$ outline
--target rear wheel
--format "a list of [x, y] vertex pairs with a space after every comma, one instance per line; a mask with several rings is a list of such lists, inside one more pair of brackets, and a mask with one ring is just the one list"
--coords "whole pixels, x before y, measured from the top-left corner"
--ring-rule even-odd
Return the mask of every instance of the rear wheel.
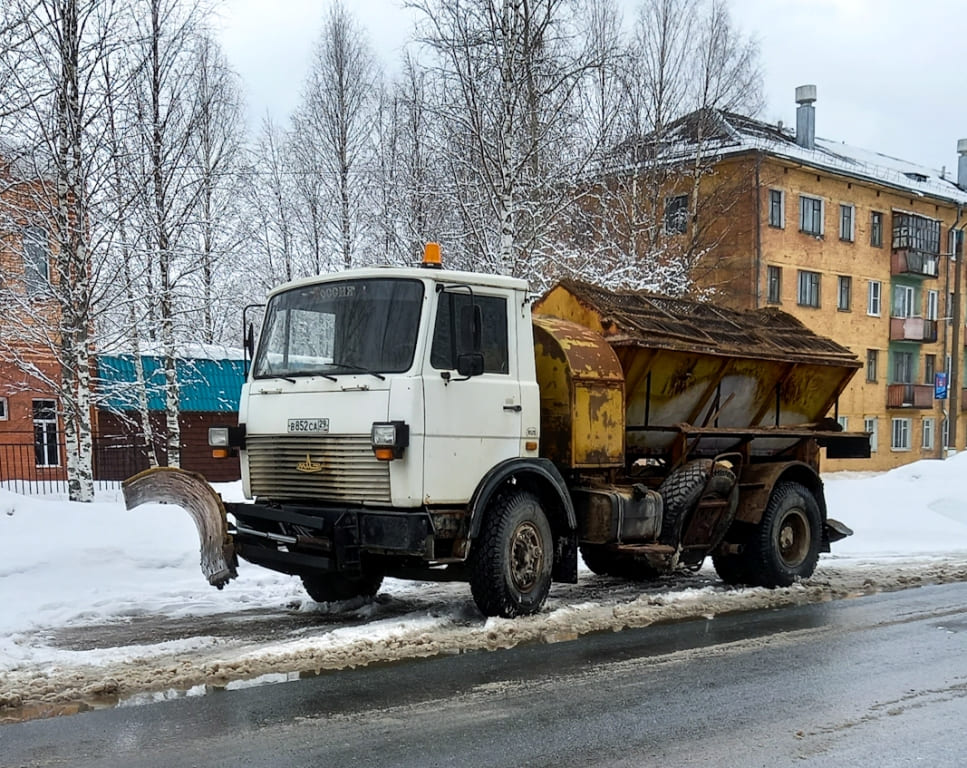
[[746, 556], [735, 554], [712, 554], [713, 568], [724, 583], [732, 585], [748, 584], [752, 582], [751, 572]]
[[756, 534], [752, 537], [749, 564], [751, 575], [755, 582], [766, 587], [788, 586], [798, 579], [808, 578], [814, 571], [818, 560], [821, 532], [821, 514], [814, 496], [805, 486], [794, 482], [784, 482], [777, 485], [773, 491]]
[[498, 496], [489, 507], [480, 532], [471, 549], [470, 564], [470, 584], [473, 597], [480, 610], [487, 616], [500, 616], [508, 618], [536, 613], [544, 604], [550, 587], [553, 564], [553, 539], [549, 523], [537, 496], [526, 490], [511, 490]]
[[376, 595], [382, 583], [383, 575], [363, 572], [360, 576], [348, 576], [337, 573], [327, 573], [302, 577], [302, 583], [310, 597], [317, 602], [330, 602], [347, 600], [357, 597], [371, 597]]

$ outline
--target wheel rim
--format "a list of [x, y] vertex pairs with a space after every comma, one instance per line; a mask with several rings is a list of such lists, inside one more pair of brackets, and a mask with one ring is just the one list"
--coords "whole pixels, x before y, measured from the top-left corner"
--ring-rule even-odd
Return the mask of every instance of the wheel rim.
[[798, 566], [804, 562], [808, 554], [811, 542], [808, 520], [804, 511], [799, 509], [792, 509], [782, 519], [778, 528], [777, 535], [778, 553], [785, 567], [793, 568]]
[[543, 566], [544, 556], [544, 551], [540, 532], [536, 525], [529, 521], [521, 524], [516, 529], [511, 540], [510, 555], [510, 563], [511, 577], [516, 588], [522, 592], [526, 592], [534, 588], [538, 581]]

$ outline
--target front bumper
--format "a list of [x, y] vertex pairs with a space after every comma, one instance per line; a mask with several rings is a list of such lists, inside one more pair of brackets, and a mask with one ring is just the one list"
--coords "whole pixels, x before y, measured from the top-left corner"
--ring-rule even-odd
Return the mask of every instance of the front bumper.
[[433, 527], [430, 515], [423, 510], [408, 512], [358, 507], [330, 506], [323, 507], [282, 504], [256, 503], [252, 504], [234, 503], [226, 504], [226, 509], [236, 520], [233, 532], [236, 553], [250, 562], [281, 572], [298, 575], [322, 572], [341, 572], [350, 575], [361, 572], [363, 558], [374, 557], [433, 559]]

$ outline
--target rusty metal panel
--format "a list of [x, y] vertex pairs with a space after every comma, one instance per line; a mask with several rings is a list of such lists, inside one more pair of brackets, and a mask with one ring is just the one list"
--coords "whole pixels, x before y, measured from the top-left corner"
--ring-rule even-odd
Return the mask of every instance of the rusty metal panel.
[[624, 374], [614, 352], [602, 336], [574, 323], [550, 317], [534, 316], [536, 367], [541, 396], [541, 454], [561, 465], [573, 468], [623, 467], [625, 448]]
[[[642, 292], [611, 292], [577, 282], [562, 282], [553, 288], [534, 307], [535, 317], [550, 315], [585, 327], [593, 337], [604, 338], [617, 355], [624, 374], [628, 449], [640, 454], [668, 453], [677, 437], [674, 433], [643, 429], [686, 423], [704, 427], [734, 427], [751, 428], [815, 424], [823, 419], [861, 363], [849, 349], [812, 332], [794, 318], [773, 308], [745, 313], [723, 309], [710, 304], [668, 298]], [[789, 447], [795, 439], [756, 440], [752, 453], [771, 454]], [[707, 450], [730, 450], [736, 439], [705, 440]]]

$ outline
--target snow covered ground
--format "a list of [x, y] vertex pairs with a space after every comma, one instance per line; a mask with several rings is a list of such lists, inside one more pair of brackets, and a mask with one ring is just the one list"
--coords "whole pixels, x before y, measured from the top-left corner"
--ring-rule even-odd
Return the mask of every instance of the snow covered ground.
[[[834, 545], [811, 580], [784, 590], [738, 589], [723, 586], [709, 565], [697, 574], [669, 577], [653, 584], [630, 584], [582, 571], [579, 585], [555, 585], [541, 615], [512, 621], [480, 617], [465, 585], [387, 580], [377, 599], [326, 605], [309, 601], [298, 580], [241, 562], [238, 578], [221, 591], [209, 587], [199, 571], [195, 527], [178, 507], [150, 504], [128, 512], [118, 497], [83, 506], [56, 499], [27, 497], [0, 490], [0, 720], [77, 711], [86, 707], [129, 703], [275, 681], [373, 662], [534, 642], [557, 642], [587, 632], [647, 625], [656, 621], [770, 606], [825, 600], [941, 581], [967, 580], [967, 477], [967, 452], [943, 461], [920, 462], [888, 473], [839, 473], [825, 476], [829, 514], [855, 529], [855, 535]], [[239, 498], [238, 484], [218, 488], [226, 499]]]

